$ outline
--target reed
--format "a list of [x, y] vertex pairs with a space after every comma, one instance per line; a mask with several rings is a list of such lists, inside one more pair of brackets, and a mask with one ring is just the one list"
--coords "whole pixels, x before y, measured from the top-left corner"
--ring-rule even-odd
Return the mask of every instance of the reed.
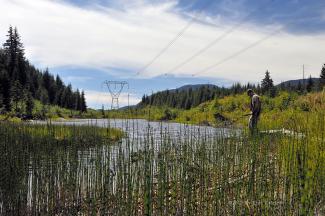
[[[270, 134], [261, 133], [254, 135], [244, 131], [239, 134], [235, 131], [221, 130], [217, 133], [209, 131], [207, 127], [198, 127], [182, 125], [177, 132], [162, 128], [158, 132], [149, 126], [146, 131], [140, 131], [135, 120], [125, 121], [127, 135], [119, 142], [112, 138], [112, 133], [121, 138], [120, 132], [108, 127], [100, 129], [94, 126], [33, 125], [0, 123], [1, 172], [0, 183], [0, 215], [7, 215], [179, 215], [297, 215], [324, 214], [325, 180], [324, 115], [319, 114], [291, 125], [291, 129], [297, 133], [289, 136], [278, 133]], [[297, 132], [305, 134], [300, 136]]]

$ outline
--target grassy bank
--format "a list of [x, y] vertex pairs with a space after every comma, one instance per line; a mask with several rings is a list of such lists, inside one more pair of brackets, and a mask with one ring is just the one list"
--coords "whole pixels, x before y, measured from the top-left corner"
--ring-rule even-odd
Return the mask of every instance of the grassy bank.
[[0, 122], [0, 135], [4, 140], [8, 139], [7, 143], [14, 142], [15, 137], [19, 140], [26, 141], [28, 145], [33, 146], [38, 144], [42, 145], [43, 140], [47, 146], [47, 143], [54, 143], [57, 145], [71, 145], [83, 147], [90, 147], [99, 143], [107, 144], [108, 143], [112, 143], [121, 140], [125, 133], [120, 130], [113, 128], [103, 128], [92, 126], [70, 126], [64, 125], [40, 124]]
[[63, 108], [56, 105], [45, 105], [40, 102], [41, 101], [35, 100], [34, 102], [34, 106], [31, 114], [28, 116], [25, 110], [24, 104], [23, 103], [19, 104], [18, 108], [18, 112], [13, 110], [10, 112], [0, 114], [0, 121], [19, 122], [21, 122], [24, 117], [26, 117], [29, 119], [36, 119], [43, 120], [47, 119], [56, 120], [61, 120], [66, 119], [64, 120], [80, 118], [78, 119], [101, 118], [101, 114], [98, 110], [88, 109], [87, 112], [83, 112], [69, 109]]
[[[100, 115], [100, 117], [117, 118], [138, 118], [154, 120], [165, 120], [183, 123], [223, 126], [225, 122], [219, 121], [214, 117], [217, 112], [225, 117], [233, 124], [239, 126], [246, 126], [249, 117], [243, 117], [243, 115], [249, 113], [249, 105], [250, 101], [246, 94], [239, 94], [209, 101], [189, 110], [183, 110], [164, 107], [147, 106], [140, 108], [135, 108], [128, 110], [117, 110], [105, 112], [105, 115]], [[295, 93], [281, 92], [275, 98], [271, 98], [266, 96], [261, 96], [262, 104], [262, 114], [260, 120], [260, 125], [263, 127], [270, 126], [279, 127], [283, 127], [290, 123], [290, 119], [293, 117], [306, 119], [311, 116], [315, 116], [320, 112], [325, 109], [325, 93], [310, 93], [306, 95], [299, 95]]]

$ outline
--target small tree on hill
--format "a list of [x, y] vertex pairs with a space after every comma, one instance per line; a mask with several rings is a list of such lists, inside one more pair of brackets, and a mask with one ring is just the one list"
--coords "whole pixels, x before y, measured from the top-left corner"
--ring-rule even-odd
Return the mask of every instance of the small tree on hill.
[[320, 83], [320, 89], [324, 89], [323, 88], [325, 85], [325, 64], [324, 64], [321, 71], [319, 85]]
[[266, 94], [272, 97], [274, 97], [276, 94], [276, 90], [274, 86], [273, 81], [270, 75], [270, 72], [268, 71], [266, 71], [265, 76], [261, 83], [261, 90], [263, 94]]
[[297, 92], [300, 94], [302, 94], [304, 89], [303, 90], [303, 86], [301, 82], [299, 80], [297, 87]]
[[314, 84], [314, 83], [311, 76], [310, 76], [307, 82], [306, 88], [307, 92], [311, 92], [313, 90]]

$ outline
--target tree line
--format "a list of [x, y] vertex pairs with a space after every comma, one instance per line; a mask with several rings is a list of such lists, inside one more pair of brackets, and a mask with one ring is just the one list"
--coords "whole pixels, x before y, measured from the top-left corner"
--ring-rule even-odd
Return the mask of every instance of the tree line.
[[7, 38], [1, 49], [0, 47], [0, 113], [6, 113], [13, 112], [16, 114], [20, 114], [24, 113], [31, 116], [34, 105], [34, 100], [38, 100], [45, 105], [57, 105], [61, 107], [82, 112], [86, 112], [87, 108], [84, 91], [73, 90], [71, 84], [65, 85], [61, 78], [57, 75], [55, 78], [48, 70], [42, 71], [36, 68], [25, 58], [24, 47], [17, 29], [10, 26], [8, 32]]
[[216, 98], [221, 98], [233, 94], [238, 94], [248, 89], [257, 89], [261, 87], [253, 84], [242, 85], [239, 83], [235, 83], [232, 87], [228, 88], [209, 85], [203, 85], [198, 88], [194, 89], [190, 87], [182, 90], [177, 89], [175, 90], [169, 90], [158, 92], [149, 96], [144, 94], [141, 101], [138, 106], [144, 106], [148, 105], [157, 106], [165, 106], [174, 108], [185, 109], [189, 109], [197, 106], [204, 102], [209, 101]]
[[299, 94], [304, 94], [308, 92], [317, 91], [321, 90], [325, 85], [325, 63], [321, 70], [321, 74], [317, 82], [310, 76], [307, 80], [303, 82], [299, 81], [298, 84], [282, 83], [276, 87], [274, 84], [269, 71], [266, 71], [265, 76], [260, 84], [254, 85], [249, 83], [245, 85], [239, 84], [241, 83], [236, 83], [229, 88], [215, 86], [213, 85], [202, 85], [201, 87], [193, 89], [191, 87], [180, 90], [179, 89], [173, 90], [169, 90], [158, 92], [149, 96], [144, 94], [141, 101], [138, 105], [140, 107], [149, 106], [147, 105], [158, 106], [165, 106], [173, 108], [184, 109], [190, 109], [199, 105], [204, 102], [209, 101], [213, 99], [222, 98], [226, 96], [240, 94], [247, 91], [249, 89], [253, 89], [257, 94], [266, 95], [270, 97], [274, 97], [281, 91], [295, 92]]

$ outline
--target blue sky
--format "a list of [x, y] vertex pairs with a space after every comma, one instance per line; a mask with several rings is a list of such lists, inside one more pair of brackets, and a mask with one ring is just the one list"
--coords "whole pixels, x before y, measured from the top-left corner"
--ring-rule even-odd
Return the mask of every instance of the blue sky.
[[[186, 84], [212, 83], [221, 86], [228, 86], [235, 82], [256, 83], [262, 79], [266, 70], [270, 70], [276, 84], [284, 80], [302, 78], [302, 64], [306, 65], [306, 75], [318, 76], [321, 67], [324, 62], [325, 44], [325, 2], [320, 0], [218, 0], [97, 0], [93, 1], [77, 0], [36, 0], [32, 1], [14, 0], [0, 0], [0, 41], [4, 41], [6, 32], [9, 25], [17, 26], [25, 45], [27, 58], [39, 68], [49, 68], [52, 73], [60, 75], [66, 83], [70, 83], [76, 88], [85, 90], [89, 106], [97, 108], [104, 104], [109, 107], [110, 99], [101, 86], [104, 80], [124, 80], [129, 81], [131, 104], [137, 103], [143, 94], [179, 87]], [[155, 61], [151, 61], [185, 26], [187, 30], [161, 55]], [[121, 105], [126, 105], [126, 94], [122, 94]], [[145, 70], [140, 70], [150, 62], [151, 63]], [[175, 67], [189, 59], [188, 63]], [[201, 53], [193, 58], [196, 53]]]
[[[249, 21], [256, 24], [261, 25], [279, 23], [287, 25], [287, 30], [296, 33], [312, 33], [324, 31], [325, 23], [324, 18], [325, 2], [321, 0], [240, 0], [178, 0], [174, 8], [185, 15], [190, 12], [191, 13], [199, 12], [203, 10], [204, 13], [210, 16], [221, 16], [230, 21], [236, 21], [250, 14]], [[87, 8], [91, 7], [95, 4], [105, 7], [116, 7], [122, 9], [124, 5], [116, 4], [116, 0], [97, 0], [93, 1], [79, 0], [65, 0], [75, 6]], [[146, 1], [153, 5], [169, 1], [156, 0]], [[125, 3], [129, 1], [121, 1]], [[293, 19], [295, 22], [291, 23]]]

